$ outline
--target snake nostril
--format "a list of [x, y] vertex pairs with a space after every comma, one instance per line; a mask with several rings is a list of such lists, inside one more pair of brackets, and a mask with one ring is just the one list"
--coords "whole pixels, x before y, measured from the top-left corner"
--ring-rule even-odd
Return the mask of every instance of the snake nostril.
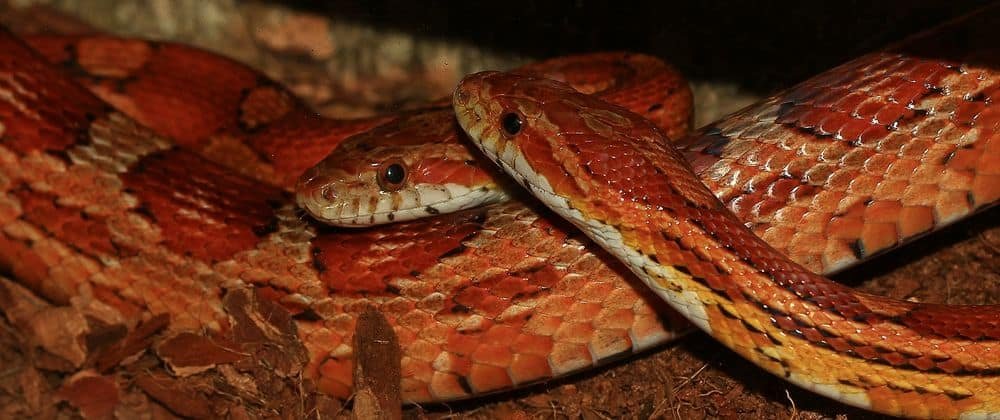
[[328, 201], [335, 201], [336, 195], [334, 189], [329, 186], [325, 186], [320, 189], [320, 196], [324, 199]]
[[460, 104], [464, 104], [468, 102], [469, 96], [468, 92], [461, 86], [456, 88], [455, 94], [455, 98], [456, 102]]

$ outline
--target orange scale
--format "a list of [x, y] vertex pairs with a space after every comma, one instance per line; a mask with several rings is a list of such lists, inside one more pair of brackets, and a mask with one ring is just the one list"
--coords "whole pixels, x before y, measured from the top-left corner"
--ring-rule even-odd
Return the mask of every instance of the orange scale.
[[977, 177], [973, 185], [972, 196], [975, 197], [975, 206], [981, 206], [987, 203], [990, 203], [1000, 198], [1000, 176], [993, 175], [977, 176]]
[[619, 329], [624, 330], [630, 327], [634, 322], [636, 315], [631, 309], [622, 309], [614, 310], [606, 308], [592, 320], [593, 326], [599, 329]]
[[886, 223], [888, 224], [869, 224], [865, 225], [859, 238], [859, 247], [862, 249], [863, 255], [869, 255], [892, 246], [898, 242], [899, 235], [895, 225]]
[[599, 302], [577, 302], [572, 305], [564, 316], [564, 320], [568, 322], [587, 322], [595, 318], [600, 313], [603, 305]]
[[756, 195], [758, 196], [744, 195], [740, 195], [727, 202], [726, 205], [730, 210], [741, 220], [749, 220], [752, 213], [753, 207], [758, 201], [761, 194]]
[[865, 93], [858, 91], [851, 91], [842, 97], [831, 106], [832, 109], [849, 113], [853, 113], [868, 97]]
[[784, 207], [786, 203], [784, 200], [774, 199], [766, 199], [755, 205], [751, 214], [754, 214], [755, 219], [761, 222], [769, 222], [776, 211]]
[[901, 200], [904, 206], [934, 206], [936, 203], [939, 191], [939, 186], [932, 184], [909, 184], [904, 191]]
[[[945, 165], [949, 168], [960, 169], [970, 169], [976, 167], [980, 159], [984, 154], [983, 149], [957, 149], [948, 157]], [[998, 159], [998, 163], [1000, 163], [1000, 159]]]
[[626, 285], [613, 290], [609, 293], [604, 301], [604, 307], [610, 310], [615, 309], [626, 309], [631, 311], [631, 309], [635, 302], [639, 298], [634, 290]]
[[783, 199], [790, 196], [793, 189], [794, 189], [802, 184], [796, 179], [784, 178], [780, 178], [767, 185], [766, 192], [769, 196]]
[[429, 382], [429, 391], [432, 397], [428, 399], [449, 400], [462, 398], [468, 396], [470, 392], [476, 392], [477, 390], [471, 389], [466, 381], [466, 378], [453, 374], [441, 372], [434, 372], [433, 376]]
[[892, 103], [887, 104], [875, 114], [874, 121], [878, 124], [887, 126], [896, 122], [902, 119], [911, 117], [913, 115], [913, 111], [909, 109], [904, 105]]
[[825, 230], [828, 237], [835, 239], [851, 239], [856, 238], [860, 235], [865, 224], [865, 220], [859, 217], [833, 217], [829, 222]]
[[1000, 126], [1000, 107], [992, 106], [981, 111], [975, 119], [974, 122], [975, 126], [982, 127], [996, 127]]
[[406, 348], [406, 352], [408, 356], [415, 360], [419, 360], [425, 362], [430, 362], [435, 360], [442, 353], [440, 345], [423, 340], [417, 340], [410, 341]]
[[816, 194], [817, 188], [813, 186], [809, 185], [797, 185], [791, 192], [789, 196], [789, 201], [793, 201], [796, 202], [800, 201], [804, 202], [797, 205], [808, 205], [808, 201]]
[[907, 106], [913, 103], [918, 99], [925, 95], [928, 91], [927, 87], [923, 83], [907, 82], [897, 87], [889, 96], [890, 100], [902, 105]]
[[850, 180], [846, 189], [847, 193], [855, 195], [868, 197], [872, 195], [878, 186], [878, 185], [881, 180], [881, 175], [874, 175], [864, 174], [859, 171], [844, 171], [847, 176], [854, 175], [854, 178]]
[[844, 126], [852, 122], [855, 119], [846, 113], [834, 111], [825, 116], [817, 125], [816, 129], [820, 135], [834, 135], [840, 132]]
[[481, 342], [479, 336], [476, 334], [464, 334], [457, 332], [452, 332], [448, 337], [446, 342], [442, 347], [442, 349], [460, 356], [471, 354]]
[[935, 208], [936, 217], [940, 220], [945, 221], [952, 221], [967, 214], [972, 210], [968, 201], [967, 192], [963, 191], [940, 191]]
[[417, 379], [413, 378], [408, 378], [404, 376], [400, 382], [400, 388], [403, 400], [403, 403], [407, 404], [413, 402], [427, 401], [433, 399], [429, 386], [430, 380]]
[[521, 277], [509, 276], [505, 276], [501, 279], [500, 279], [491, 285], [489, 289], [494, 296], [502, 298], [508, 299], [520, 294], [527, 294], [537, 290], [537, 288], [527, 283], [526, 279]]
[[593, 340], [588, 344], [593, 357], [598, 361], [616, 356], [630, 351], [634, 347], [626, 329], [605, 329], [595, 332]]
[[432, 368], [437, 371], [453, 373], [460, 376], [466, 376], [470, 371], [473, 363], [470, 357], [447, 352], [441, 352], [431, 363]]
[[466, 378], [474, 391], [478, 392], [486, 392], [498, 390], [510, 387], [514, 384], [505, 368], [480, 364], [474, 364], [470, 373]]
[[585, 302], [602, 302], [606, 300], [608, 296], [615, 288], [615, 284], [607, 281], [596, 281], [587, 284], [575, 294], [577, 300]]
[[[777, 227], [767, 227], [767, 229], [762, 232], [755, 231], [754, 233], [761, 237], [767, 242], [776, 248], [779, 249], [786, 247], [790, 242], [796, 232], [794, 229]], [[787, 224], [783, 221], [779, 221], [778, 224]]]
[[345, 378], [349, 380], [352, 378], [353, 360], [349, 359], [340, 360], [331, 358], [328, 358], [321, 363], [318, 371], [319, 377], [320, 388], [332, 389], [331, 395], [346, 397], [350, 394], [350, 388], [354, 385], [350, 382], [346, 383], [338, 381], [334, 378]]
[[551, 368], [554, 374], [557, 375], [580, 369], [592, 365], [593, 361], [588, 347], [584, 344], [571, 343], [567, 342], [558, 342], [553, 348], [549, 358]]
[[416, 331], [415, 339], [417, 337], [430, 343], [440, 345], [445, 343], [452, 329], [449, 325], [438, 322], [434, 322]]
[[554, 345], [554, 341], [552, 337], [548, 335], [541, 335], [527, 334], [521, 333], [511, 342], [511, 348], [516, 349], [518, 354], [526, 354], [544, 357], [550, 353]]
[[473, 372], [476, 364], [482, 364], [504, 368], [508, 367], [512, 361], [513, 357], [509, 345], [482, 345], [469, 357], [473, 363]]
[[[397, 323], [403, 323], [399, 319], [414, 311], [415, 304], [412, 300], [400, 297], [394, 298], [381, 305], [380, 310], [382, 312], [388, 316], [392, 316], [397, 317]], [[419, 320], [414, 320], [410, 320], [419, 322]], [[401, 325], [408, 325], [404, 323]]]
[[805, 175], [809, 169], [813, 167], [814, 163], [811, 159], [805, 158], [796, 158], [787, 164], [782, 170], [792, 178], [797, 179], [804, 179]]
[[972, 124], [975, 120], [978, 126], [980, 121], [976, 121], [979, 115], [986, 107], [986, 103], [982, 102], [962, 102], [952, 116], [951, 120], [957, 124], [967, 125]]
[[900, 155], [916, 159], [926, 158], [927, 153], [931, 150], [934, 145], [934, 141], [929, 139], [921, 138], [910, 138], [899, 150]]
[[496, 324], [484, 332], [480, 337], [481, 342], [487, 344], [495, 344], [508, 345], [516, 339], [520, 334], [519, 329], [508, 325]]
[[971, 171], [944, 170], [938, 182], [943, 190], [969, 190], [975, 178], [975, 173]]
[[479, 308], [482, 303], [490, 297], [490, 292], [486, 289], [471, 285], [462, 289], [456, 293], [453, 299], [454, 302], [469, 308]]
[[418, 380], [425, 383], [430, 381], [432, 378], [436, 368], [431, 364], [421, 360], [412, 359], [412, 358], [404, 356], [401, 361], [401, 367], [400, 365], [401, 375], [403, 380], [409, 379], [414, 380]]
[[825, 185], [828, 179], [837, 169], [835, 165], [819, 163], [813, 166], [804, 173], [803, 178], [805, 182], [811, 185]]
[[542, 356], [527, 354], [518, 354], [513, 357], [509, 370], [512, 382], [516, 384], [526, 383], [553, 376], [552, 370], [546, 357]]
[[901, 203], [896, 201], [878, 200], [867, 205], [864, 210], [863, 219], [867, 222], [874, 222], [878, 223], [891, 222], [898, 220], [899, 215], [903, 208], [902, 207]]
[[889, 130], [883, 126], [871, 125], [859, 134], [855, 143], [861, 146], [876, 146], [878, 150], [886, 150], [882, 140], [889, 134]]
[[909, 180], [912, 176], [916, 168], [920, 167], [920, 162], [912, 159], [897, 159], [891, 164], [886, 173], [888, 178], [903, 179]]
[[589, 342], [594, 332], [594, 327], [590, 323], [574, 322], [564, 322], [555, 332], [553, 336], [557, 343], [573, 343], [580, 344]]
[[799, 232], [789, 244], [788, 247], [788, 252], [798, 255], [801, 254], [808, 254], [812, 250], [818, 249], [817, 248], [816, 244], [820, 244], [825, 242], [825, 235], [818, 233], [811, 233]]
[[801, 222], [798, 227], [800, 232], [811, 233], [821, 233], [822, 231], [821, 227], [826, 225], [826, 222], [832, 218], [833, 211], [821, 207], [825, 206], [815, 206], [820, 208], [818, 208], [809, 212], [803, 217]]

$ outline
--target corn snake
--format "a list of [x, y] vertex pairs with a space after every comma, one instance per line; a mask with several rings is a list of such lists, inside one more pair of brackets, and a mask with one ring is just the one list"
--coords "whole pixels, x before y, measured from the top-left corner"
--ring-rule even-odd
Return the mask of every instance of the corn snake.
[[[756, 365], [802, 387], [852, 405], [892, 415], [944, 418], [991, 418], [1000, 412], [1000, 380], [996, 375], [999, 307], [913, 303], [862, 293], [816, 275], [782, 255], [746, 228], [693, 173], [702, 164], [696, 159], [689, 163], [663, 140], [659, 129], [631, 113], [548, 80], [486, 71], [466, 78], [455, 91], [453, 107], [474, 144], [549, 208], [566, 218], [626, 265], [653, 290], [698, 327]], [[757, 155], [730, 143], [728, 136], [759, 138], [795, 150], [805, 138], [818, 139], [824, 148], [851, 148], [829, 154], [844, 167], [851, 161], [878, 167], [878, 154], [931, 161], [934, 169], [904, 172], [907, 183], [934, 177], [941, 190], [932, 218], [948, 224], [956, 205], [960, 214], [993, 205], [998, 197], [997, 148], [1000, 114], [992, 101], [1000, 90], [996, 47], [989, 42], [996, 11], [909, 40], [907, 44], [859, 58], [736, 114], [751, 123], [723, 122], [687, 143], [707, 154], [749, 163], [766, 162], [776, 155]], [[905, 206], [917, 203], [914, 184], [894, 184], [892, 162], [873, 179], [852, 174], [847, 190], [863, 195], [884, 192]], [[772, 170], [808, 185], [809, 175], [785, 163], [773, 165]], [[867, 208], [882, 206], [879, 198], [858, 201]], [[925, 139], [933, 144], [923, 148], [914, 145]], [[840, 204], [844, 213], [857, 203]]]

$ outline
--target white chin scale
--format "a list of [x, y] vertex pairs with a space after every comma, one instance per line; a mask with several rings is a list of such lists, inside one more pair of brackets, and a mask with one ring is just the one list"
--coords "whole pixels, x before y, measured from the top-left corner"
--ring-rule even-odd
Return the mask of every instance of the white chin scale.
[[[361, 227], [407, 221], [430, 217], [499, 202], [508, 199], [503, 190], [483, 188], [471, 188], [458, 184], [448, 183], [442, 185], [420, 184], [412, 188], [391, 193], [380, 195], [373, 207], [359, 208], [347, 205], [333, 206], [325, 208], [320, 212], [320, 218], [327, 224], [343, 227]], [[365, 199], [358, 202], [370, 203]]]

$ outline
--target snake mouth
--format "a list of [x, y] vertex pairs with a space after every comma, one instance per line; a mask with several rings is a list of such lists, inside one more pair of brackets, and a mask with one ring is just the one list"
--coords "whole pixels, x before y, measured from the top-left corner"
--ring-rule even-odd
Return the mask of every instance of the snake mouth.
[[296, 196], [299, 206], [314, 218], [322, 222], [333, 226], [358, 228], [410, 221], [496, 203], [507, 200], [507, 195], [502, 189], [492, 188], [471, 188], [458, 184], [448, 183], [443, 185], [429, 184], [421, 184], [401, 190], [387, 193], [348, 193], [329, 185], [310, 185], [301, 187]]
[[297, 182], [295, 189], [295, 194], [296, 204], [309, 215], [315, 219], [323, 221], [324, 207], [323, 203], [327, 201], [332, 194], [330, 187], [331, 178], [323, 176], [319, 168], [313, 167], [302, 174]]

